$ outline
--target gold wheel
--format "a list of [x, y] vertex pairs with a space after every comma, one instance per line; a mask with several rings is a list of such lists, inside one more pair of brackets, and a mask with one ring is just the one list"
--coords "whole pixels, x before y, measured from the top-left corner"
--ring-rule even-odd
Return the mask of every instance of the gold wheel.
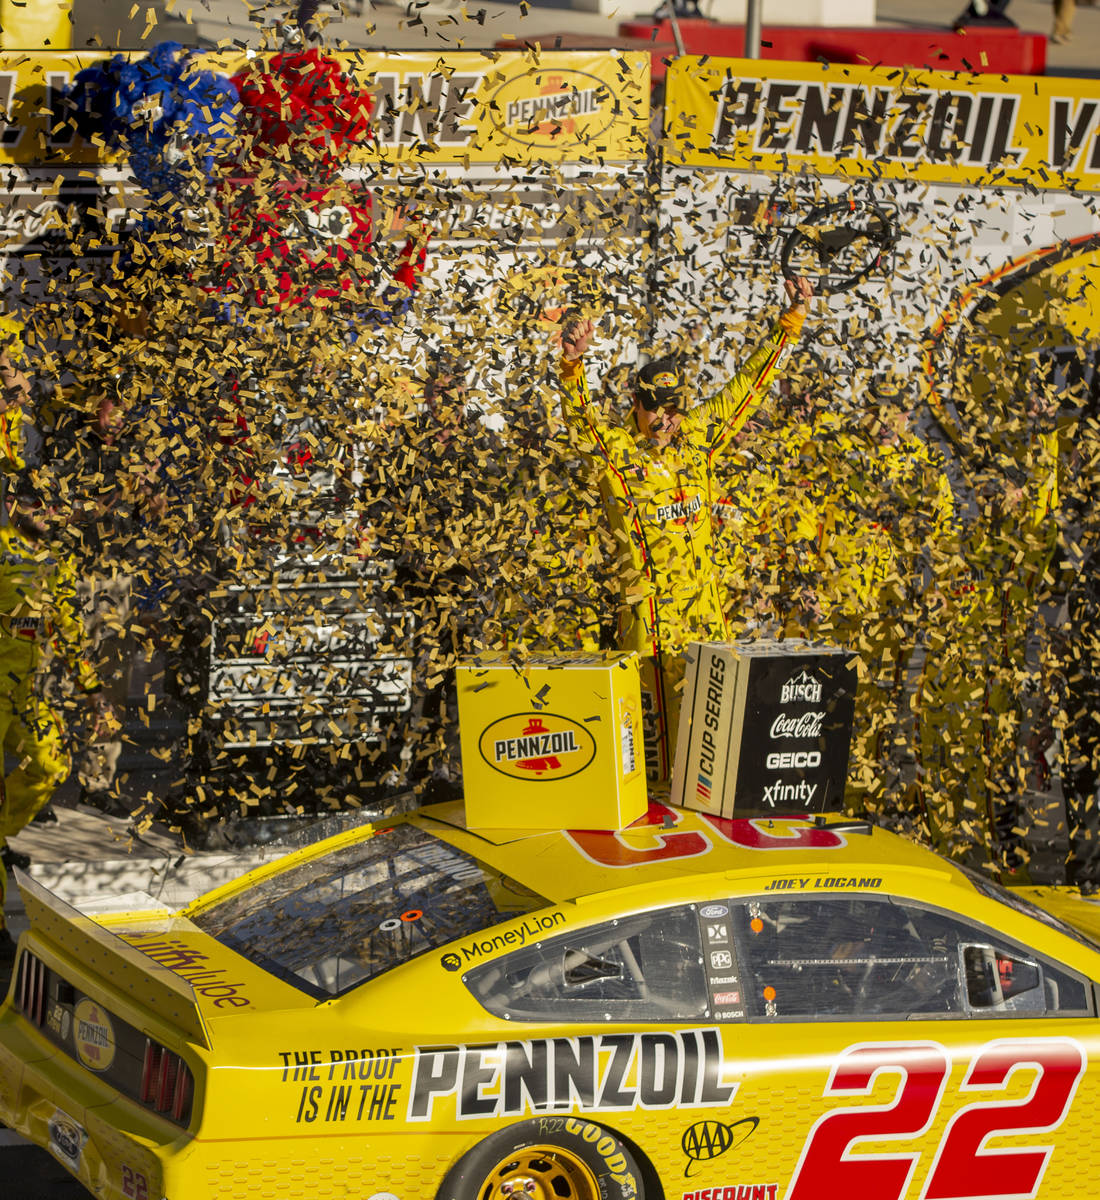
[[533, 1145], [517, 1149], [502, 1159], [488, 1172], [478, 1194], [479, 1200], [600, 1200], [600, 1189], [595, 1175], [589, 1166], [572, 1151], [554, 1145]]

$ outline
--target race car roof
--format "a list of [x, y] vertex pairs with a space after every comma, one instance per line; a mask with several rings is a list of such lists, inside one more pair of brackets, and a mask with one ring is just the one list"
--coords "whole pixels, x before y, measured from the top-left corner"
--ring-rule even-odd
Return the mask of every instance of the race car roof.
[[860, 879], [901, 871], [971, 888], [962, 873], [937, 855], [889, 832], [842, 816], [725, 819], [662, 804], [651, 804], [647, 816], [619, 832], [590, 831], [468, 830], [461, 801], [423, 808], [410, 819], [436, 831], [448, 841], [507, 874], [553, 902], [577, 901], [614, 891], [698, 875], [794, 875], [812, 869]]

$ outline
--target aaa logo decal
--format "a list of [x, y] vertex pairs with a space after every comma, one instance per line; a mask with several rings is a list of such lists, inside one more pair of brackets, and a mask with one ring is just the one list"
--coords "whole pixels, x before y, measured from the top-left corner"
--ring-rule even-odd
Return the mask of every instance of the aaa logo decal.
[[89, 1069], [99, 1072], [107, 1071], [114, 1061], [116, 1046], [113, 1028], [109, 1016], [101, 1006], [85, 997], [76, 1005], [73, 1016], [74, 1021], [73, 1038], [79, 1059]]
[[752, 1115], [729, 1125], [712, 1119], [696, 1123], [686, 1129], [681, 1140], [681, 1147], [688, 1162], [684, 1173], [686, 1177], [691, 1177], [699, 1163], [706, 1163], [721, 1156], [747, 1139], [758, 1127], [761, 1118]]
[[596, 753], [595, 739], [582, 724], [567, 717], [544, 712], [511, 714], [492, 723], [482, 733], [479, 740], [479, 750], [484, 761], [497, 772], [514, 779], [541, 781], [565, 779], [580, 773], [593, 761]]
[[606, 132], [616, 119], [609, 86], [597, 76], [571, 69], [535, 70], [506, 81], [493, 94], [487, 110], [495, 127], [508, 138], [526, 145], [541, 147], [556, 147], [586, 142]]

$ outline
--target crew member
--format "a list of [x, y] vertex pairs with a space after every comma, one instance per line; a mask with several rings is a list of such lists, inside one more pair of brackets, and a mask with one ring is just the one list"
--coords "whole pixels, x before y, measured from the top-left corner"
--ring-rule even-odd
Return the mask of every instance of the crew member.
[[812, 289], [804, 279], [786, 283], [790, 304], [754, 353], [718, 394], [689, 410], [680, 362], [674, 358], [656, 359], [637, 373], [631, 415], [626, 425], [610, 425], [590, 400], [582, 359], [595, 333], [590, 319], [567, 323], [561, 335], [563, 414], [579, 439], [579, 447], [600, 471], [605, 510], [619, 548], [620, 600], [619, 645], [643, 656], [643, 686], [647, 702], [647, 773], [656, 780], [669, 778], [679, 703], [675, 691], [684, 669], [678, 653], [692, 640], [727, 640], [728, 632], [713, 561], [712, 522], [714, 464], [752, 413], [801, 330]]
[[[0, 507], [0, 658], [5, 668], [0, 674], [0, 736], [6, 761], [0, 804], [0, 846], [22, 829], [47, 802], [56, 787], [66, 778], [70, 767], [59, 719], [42, 695], [40, 673], [49, 643], [92, 703], [96, 716], [93, 738], [101, 735], [114, 722], [110, 707], [101, 696], [99, 680], [82, 653], [83, 631], [80, 623], [72, 563], [56, 554], [49, 543], [48, 510], [26, 483], [13, 483]], [[14, 957], [14, 946], [0, 917], [0, 966]], [[0, 870], [0, 915], [2, 911], [4, 873]]]

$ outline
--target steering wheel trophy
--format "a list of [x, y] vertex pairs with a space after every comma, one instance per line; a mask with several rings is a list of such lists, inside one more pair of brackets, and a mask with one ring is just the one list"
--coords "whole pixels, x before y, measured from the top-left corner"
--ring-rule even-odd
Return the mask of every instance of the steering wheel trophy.
[[899, 238], [896, 225], [873, 200], [852, 197], [813, 208], [785, 239], [780, 254], [781, 267], [785, 278], [803, 276], [812, 281], [817, 295], [848, 292], [881, 268]]

